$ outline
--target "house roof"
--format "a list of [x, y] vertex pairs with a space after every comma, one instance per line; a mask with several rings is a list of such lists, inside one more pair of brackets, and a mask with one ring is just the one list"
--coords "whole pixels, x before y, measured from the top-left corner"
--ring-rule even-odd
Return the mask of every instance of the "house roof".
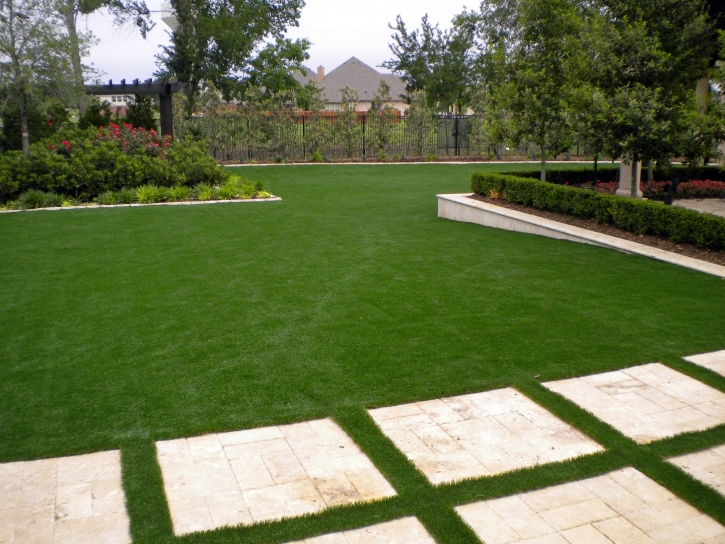
[[399, 77], [392, 74], [382, 74], [354, 57], [352, 57], [325, 76], [321, 84], [324, 88], [328, 101], [334, 103], [342, 102], [341, 88], [347, 86], [358, 91], [359, 101], [370, 101], [377, 90], [382, 79], [391, 87], [390, 94], [394, 101], [402, 100], [402, 95], [405, 90], [405, 85]]
[[293, 75], [294, 79], [298, 81], [302, 86], [306, 85], [310, 81], [316, 81], [317, 77], [317, 72], [311, 68], [303, 65], [304, 72], [295, 72]]
[[[382, 79], [390, 86], [390, 95], [393, 101], [401, 101], [405, 90], [405, 83], [397, 76], [393, 74], [382, 74], [353, 56], [345, 62], [327, 74], [319, 85], [325, 89], [325, 93], [328, 103], [338, 103], [342, 102], [341, 89], [346, 86], [358, 91], [360, 101], [371, 101]], [[308, 74], [305, 75], [298, 73], [294, 77], [303, 85], [312, 80], [316, 81], [317, 71], [304, 66]]]

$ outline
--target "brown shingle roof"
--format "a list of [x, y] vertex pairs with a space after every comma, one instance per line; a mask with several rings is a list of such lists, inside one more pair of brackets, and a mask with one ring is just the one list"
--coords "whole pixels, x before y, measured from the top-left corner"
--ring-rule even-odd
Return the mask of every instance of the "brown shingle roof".
[[[325, 76], [321, 84], [325, 89], [326, 98], [328, 103], [341, 103], [341, 88], [347, 86], [358, 91], [360, 101], [370, 101], [377, 90], [382, 79], [391, 87], [390, 94], [393, 101], [403, 100], [402, 96], [405, 91], [405, 84], [399, 77], [393, 74], [381, 74], [355, 57], [351, 58], [333, 70]], [[294, 77], [303, 85], [311, 79], [316, 81], [316, 72], [306, 67], [308, 73], [306, 77], [299, 74]]]

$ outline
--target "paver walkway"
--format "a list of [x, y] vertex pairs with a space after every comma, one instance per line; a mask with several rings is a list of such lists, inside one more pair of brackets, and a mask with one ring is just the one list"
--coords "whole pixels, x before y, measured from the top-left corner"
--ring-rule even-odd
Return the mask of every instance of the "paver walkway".
[[386, 436], [435, 484], [467, 478], [496, 474], [525, 467], [567, 459], [604, 450], [601, 446], [577, 430], [560, 420], [516, 390], [507, 388], [481, 393], [370, 410], [370, 414]]
[[722, 544], [725, 540], [725, 527], [703, 514], [633, 468], [627, 468], [603, 476], [565, 484], [517, 495], [460, 506], [455, 509], [486, 544], [506, 544], [524, 542], [531, 544], [600, 544], [623, 543], [641, 544], [664, 543], [693, 544]]
[[336, 505], [378, 499], [395, 495], [395, 491], [353, 441], [330, 418], [296, 424], [255, 429], [183, 439], [156, 442], [157, 451], [175, 534], [180, 535], [192, 532], [308, 514]]
[[680, 456], [669, 459], [669, 461], [679, 467], [690, 475], [715, 489], [723, 495], [725, 495], [725, 445], [721, 445], [701, 451]]
[[725, 423], [725, 394], [698, 381], [659, 363], [652, 363], [617, 371], [553, 382], [543, 383], [545, 387], [564, 396], [639, 443], [645, 443], [687, 432], [704, 430]]
[[341, 532], [308, 539], [289, 544], [434, 544], [436, 543], [416, 517], [409, 517], [356, 530]]
[[701, 212], [725, 217], [725, 200], [717, 198], [710, 198], [706, 199], [683, 199], [675, 200], [673, 204], [676, 206], [690, 209]]
[[725, 376], [725, 350], [721, 351], [706, 353], [690, 356], [683, 358], [687, 361], [709, 369], [724, 376]]
[[121, 481], [120, 453], [116, 450], [83, 455], [22, 462], [0, 464], [0, 544], [22, 544], [26, 543], [49, 544], [130, 544], [129, 524]]

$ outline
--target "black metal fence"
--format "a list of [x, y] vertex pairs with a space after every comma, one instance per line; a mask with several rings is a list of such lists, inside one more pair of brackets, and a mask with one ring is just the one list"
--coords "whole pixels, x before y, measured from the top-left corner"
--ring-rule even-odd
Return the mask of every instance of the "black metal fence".
[[219, 161], [284, 160], [310, 160], [315, 150], [327, 160], [386, 156], [388, 158], [479, 155], [493, 152], [490, 147], [470, 136], [477, 117], [471, 115], [438, 115], [423, 119], [411, 119], [405, 116], [383, 118], [374, 112], [357, 115], [357, 119], [345, 123], [343, 116], [334, 112], [325, 112], [316, 118], [307, 114], [293, 113], [278, 116], [260, 115], [253, 117], [234, 112], [174, 121], [174, 131], [177, 138], [197, 138], [206, 140], [211, 154]]

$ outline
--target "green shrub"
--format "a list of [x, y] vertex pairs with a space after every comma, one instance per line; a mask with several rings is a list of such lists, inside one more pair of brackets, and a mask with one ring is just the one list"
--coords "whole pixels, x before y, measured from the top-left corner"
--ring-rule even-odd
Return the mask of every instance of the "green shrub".
[[185, 186], [177, 185], [179, 186], [172, 187], [168, 189], [168, 201], [184, 201], [189, 200], [192, 190], [191, 188]]
[[111, 191], [107, 191], [96, 197], [95, 202], [100, 205], [114, 205], [118, 203], [118, 196], [115, 192]]
[[236, 178], [232, 178], [219, 188], [219, 198], [223, 200], [229, 200], [234, 199], [239, 197], [240, 191], [240, 186]]
[[19, 209], [35, 209], [45, 207], [46, 197], [45, 192], [35, 189], [31, 189], [21, 195], [18, 200]]
[[136, 188], [136, 198], [137, 202], [145, 204], [154, 203], [159, 202], [160, 196], [160, 192], [158, 187], [154, 185], [147, 184]]
[[473, 173], [471, 179], [471, 188], [474, 193], [487, 196], [494, 192], [510, 202], [585, 218], [593, 218], [602, 223], [607, 223], [637, 234], [651, 234], [667, 238], [677, 243], [688, 243], [700, 247], [719, 251], [725, 249], [725, 219], [678, 207], [668, 206], [658, 202], [631, 199], [584, 189], [552, 184], [510, 175], [483, 173]]
[[53, 193], [46, 193], [45, 198], [44, 207], [62, 207], [63, 197], [60, 195]]
[[118, 203], [125, 204], [131, 204], [135, 202], [136, 198], [136, 192], [134, 189], [126, 188], [122, 188], [117, 194]]
[[200, 201], [208, 201], [214, 199], [215, 191], [213, 187], [207, 183], [200, 183], [195, 186], [193, 193], [196, 199]]
[[318, 151], [315, 151], [312, 155], [311, 160], [312, 162], [319, 163], [324, 162], [324, 158], [322, 154]]
[[242, 184], [240, 194], [240, 199], [249, 199], [253, 198], [257, 191], [255, 187], [252, 183], [247, 182]]
[[11, 200], [30, 189], [80, 197], [89, 201], [108, 191], [119, 192], [124, 186], [133, 188], [145, 185], [154, 185], [158, 187], [172, 187], [178, 185], [192, 186], [199, 183], [207, 183], [212, 186], [224, 184], [230, 174], [210, 156], [205, 143], [196, 141], [173, 142], [153, 132], [112, 125], [105, 129], [91, 128], [83, 130], [76, 128], [60, 130], [52, 139], [32, 144], [29, 157], [25, 157], [19, 152], [0, 153], [0, 202]]

